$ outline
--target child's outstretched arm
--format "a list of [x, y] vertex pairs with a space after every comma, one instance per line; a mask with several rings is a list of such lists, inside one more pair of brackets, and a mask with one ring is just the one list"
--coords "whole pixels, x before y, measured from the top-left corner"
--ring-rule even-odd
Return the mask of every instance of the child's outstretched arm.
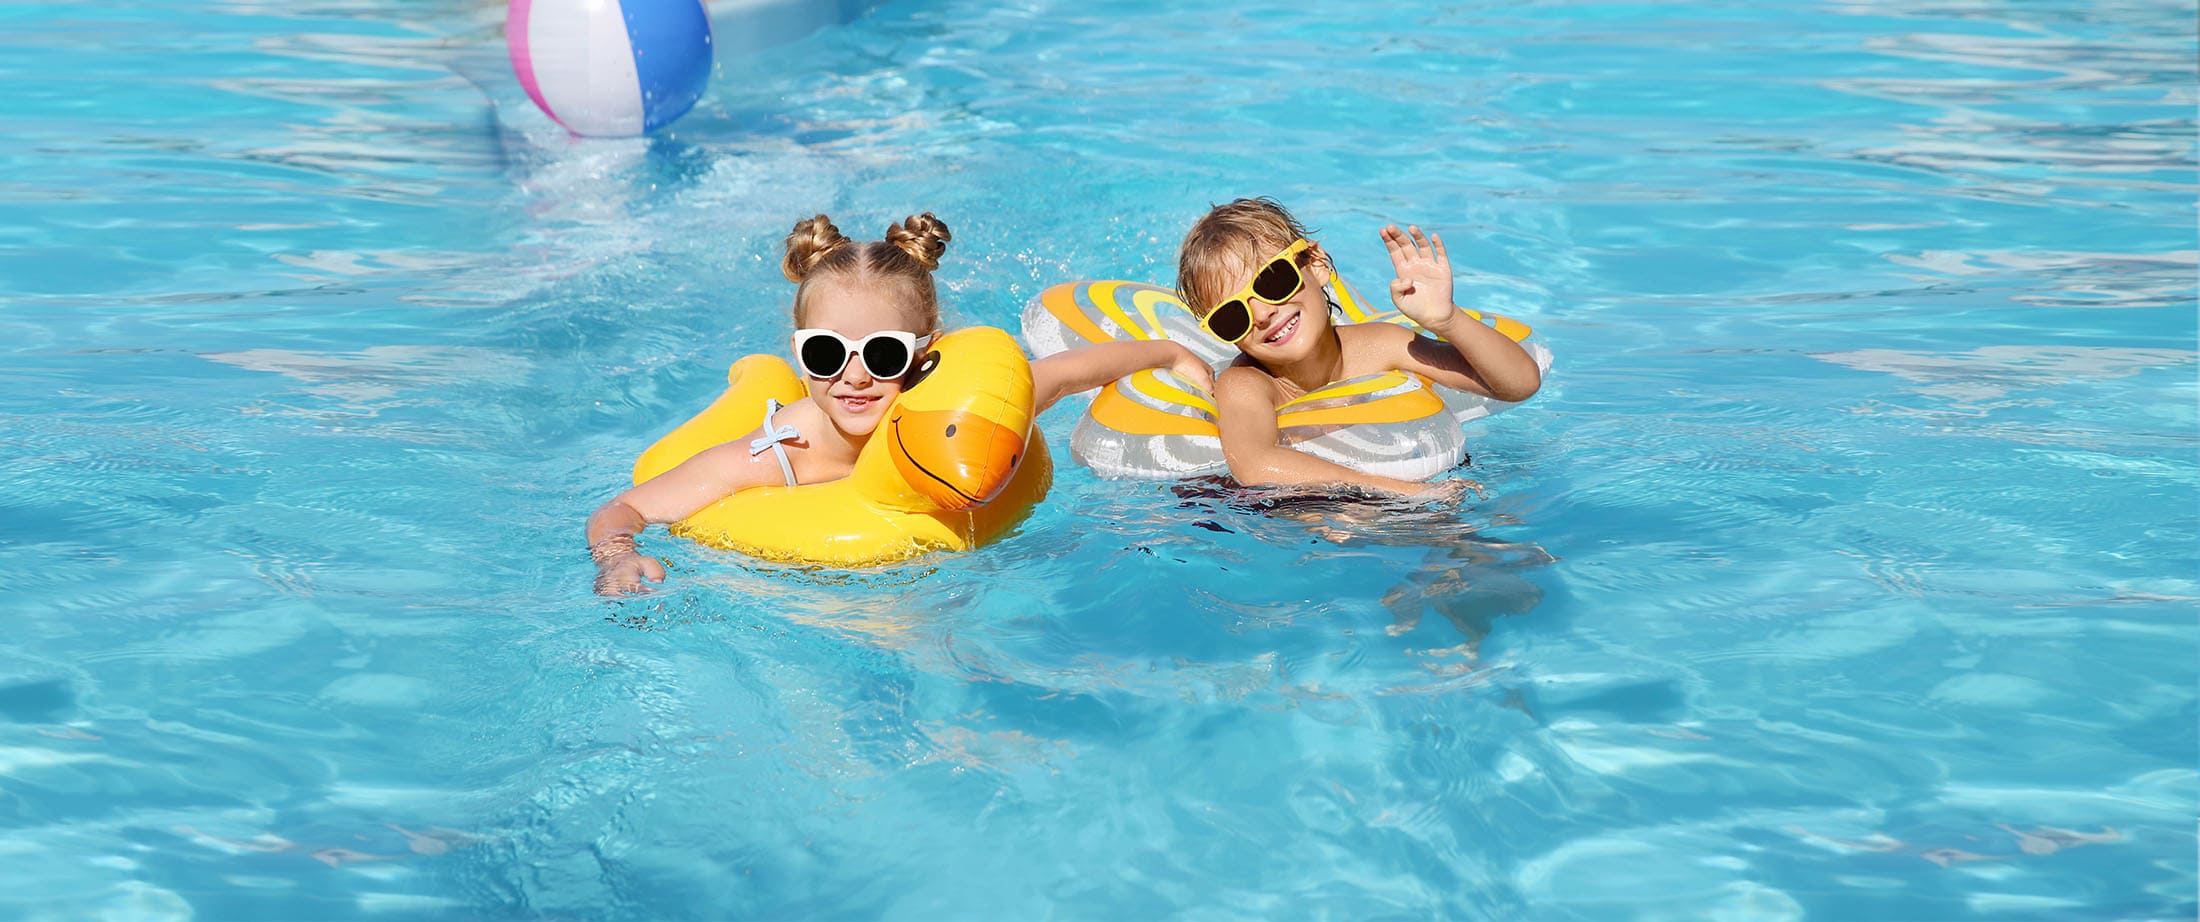
[[[1408, 495], [1432, 491], [1458, 491], [1457, 487], [1420, 483], [1365, 473], [1282, 445], [1276, 412], [1278, 392], [1273, 378], [1256, 368], [1234, 365], [1223, 370], [1216, 383], [1215, 393], [1223, 452], [1233, 478], [1245, 486], [1268, 485], [1343, 483]], [[1440, 484], [1461, 484], [1465, 481], [1445, 481]]]
[[1128, 340], [1101, 343], [1061, 352], [1035, 361], [1031, 364], [1034, 383], [1034, 413], [1042, 412], [1064, 397], [1106, 384], [1139, 370], [1166, 367], [1204, 389], [1211, 389], [1213, 384], [1211, 368], [1182, 344], [1166, 340]]
[[634, 538], [650, 524], [675, 522], [684, 519], [724, 497], [748, 487], [782, 482], [775, 459], [754, 457], [746, 453], [747, 439], [760, 434], [761, 429], [741, 439], [701, 451], [676, 467], [627, 490], [598, 508], [589, 518], [586, 529], [588, 547], [598, 570], [594, 588], [601, 595], [622, 595], [645, 591], [666, 577], [660, 560], [639, 553]]
[[1422, 374], [1447, 387], [1482, 394], [1507, 402], [1525, 401], [1540, 389], [1540, 373], [1533, 358], [1516, 342], [1462, 312], [1454, 303], [1451, 265], [1440, 235], [1424, 236], [1418, 227], [1410, 227], [1410, 235], [1391, 224], [1380, 231], [1396, 274], [1391, 284], [1391, 295], [1400, 312], [1443, 339], [1440, 344], [1418, 336], [1393, 334], [1403, 349], [1399, 366]]

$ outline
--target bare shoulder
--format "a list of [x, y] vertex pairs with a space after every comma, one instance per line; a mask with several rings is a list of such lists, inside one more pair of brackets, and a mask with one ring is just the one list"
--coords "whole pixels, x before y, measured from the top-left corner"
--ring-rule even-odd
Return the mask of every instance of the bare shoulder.
[[[783, 479], [775, 454], [769, 451], [754, 451], [751, 446], [768, 435], [763, 424], [734, 438], [699, 453], [697, 458], [708, 458], [710, 463], [731, 473], [742, 487], [763, 484], [779, 484]], [[780, 443], [791, 456], [799, 459], [810, 446], [811, 436], [831, 426], [822, 408], [808, 398], [780, 406], [768, 421], [773, 429], [782, 431], [791, 427], [796, 434]]]
[[1409, 342], [1418, 335], [1404, 324], [1379, 321], [1341, 324], [1336, 328], [1341, 342], [1346, 345], [1403, 344]]
[[1279, 390], [1273, 377], [1255, 364], [1233, 363], [1216, 375], [1214, 392], [1218, 403], [1233, 404], [1259, 402], [1271, 407], [1278, 403]]
[[[822, 409], [811, 399], [800, 399], [791, 404], [782, 406], [773, 417], [773, 422], [778, 426], [792, 426], [806, 436], [821, 427], [830, 425]], [[763, 435], [760, 427], [739, 440], [739, 444], [746, 445], [748, 440]]]
[[1344, 376], [1349, 378], [1407, 367], [1408, 350], [1419, 335], [1402, 324], [1376, 321], [1341, 325], [1337, 329], [1345, 361]]

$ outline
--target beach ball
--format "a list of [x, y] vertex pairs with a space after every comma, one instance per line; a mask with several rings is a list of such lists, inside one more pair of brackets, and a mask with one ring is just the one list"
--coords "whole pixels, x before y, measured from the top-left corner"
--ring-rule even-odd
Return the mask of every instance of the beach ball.
[[688, 111], [706, 87], [712, 64], [712, 34], [702, 0], [508, 0], [506, 35], [509, 55], [518, 80], [534, 103], [555, 121], [578, 135], [609, 137], [634, 136], [662, 128]]

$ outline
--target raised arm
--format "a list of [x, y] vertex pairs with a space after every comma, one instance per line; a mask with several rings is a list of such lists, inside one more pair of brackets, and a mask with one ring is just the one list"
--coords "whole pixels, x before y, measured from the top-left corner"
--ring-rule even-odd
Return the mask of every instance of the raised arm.
[[1440, 235], [1423, 236], [1418, 227], [1410, 228], [1410, 236], [1391, 224], [1380, 232], [1397, 273], [1391, 284], [1392, 299], [1402, 313], [1442, 339], [1439, 343], [1398, 328], [1403, 335], [1393, 334], [1398, 366], [1427, 376], [1439, 384], [1509, 402], [1526, 400], [1539, 390], [1541, 378], [1533, 358], [1518, 343], [1461, 311], [1454, 302], [1451, 267]]
[[1032, 363], [1035, 397], [1034, 413], [1042, 412], [1064, 397], [1103, 385], [1142, 369], [1166, 367], [1205, 390], [1213, 386], [1211, 369], [1185, 346], [1169, 340], [1131, 340], [1101, 343], [1070, 350], [1042, 358]]
[[1412, 494], [1430, 489], [1426, 484], [1373, 475], [1322, 459], [1283, 445], [1276, 414], [1278, 392], [1274, 380], [1257, 369], [1237, 365], [1223, 370], [1215, 387], [1222, 448], [1233, 478], [1244, 485], [1266, 485], [1344, 483], [1402, 494]]
[[775, 458], [749, 456], [746, 437], [699, 452], [678, 466], [625, 491], [596, 510], [586, 522], [587, 543], [598, 570], [594, 587], [599, 594], [610, 595], [647, 591], [649, 582], [660, 582], [666, 577], [661, 561], [638, 552], [634, 538], [650, 524], [676, 522], [743, 488], [782, 482]]

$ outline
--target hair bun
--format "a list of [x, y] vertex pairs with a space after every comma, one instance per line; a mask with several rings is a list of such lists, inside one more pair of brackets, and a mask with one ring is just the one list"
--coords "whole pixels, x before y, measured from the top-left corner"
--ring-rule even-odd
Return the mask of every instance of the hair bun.
[[822, 213], [797, 222], [786, 239], [786, 251], [782, 266], [783, 273], [791, 281], [799, 283], [805, 280], [818, 265], [838, 251], [853, 243]]
[[936, 269], [948, 243], [952, 238], [947, 225], [929, 212], [918, 215], [912, 215], [899, 224], [888, 226], [884, 241], [914, 258], [928, 271]]

